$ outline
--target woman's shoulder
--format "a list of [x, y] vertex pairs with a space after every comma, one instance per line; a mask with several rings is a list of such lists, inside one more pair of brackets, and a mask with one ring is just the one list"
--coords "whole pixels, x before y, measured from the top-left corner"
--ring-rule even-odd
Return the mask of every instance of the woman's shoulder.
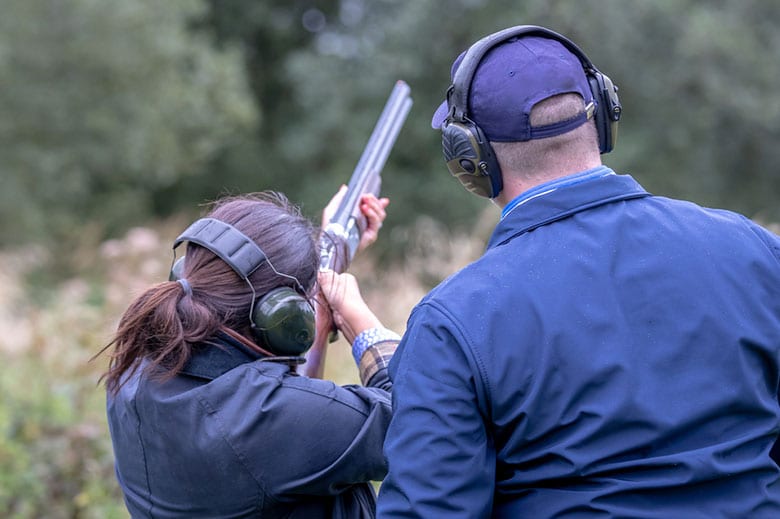
[[390, 393], [377, 388], [368, 388], [355, 384], [340, 385], [330, 380], [315, 379], [299, 375], [285, 364], [266, 361], [255, 361], [237, 367], [210, 382], [204, 390], [203, 398], [209, 401], [211, 405], [234, 409], [238, 412], [247, 408], [274, 410], [292, 406], [310, 413], [320, 413], [326, 410], [333, 412], [352, 410], [365, 415], [373, 405], [390, 405]]

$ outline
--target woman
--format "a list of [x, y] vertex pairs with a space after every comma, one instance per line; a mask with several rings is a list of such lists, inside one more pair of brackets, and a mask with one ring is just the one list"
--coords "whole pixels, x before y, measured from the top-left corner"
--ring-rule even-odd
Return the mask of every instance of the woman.
[[[177, 264], [174, 280], [154, 285], [133, 302], [120, 320], [108, 371], [104, 375], [108, 395], [107, 412], [116, 461], [116, 474], [132, 517], [373, 517], [375, 496], [370, 481], [383, 479], [386, 467], [381, 448], [391, 412], [386, 366], [399, 337], [385, 329], [363, 301], [353, 276], [318, 272], [317, 231], [283, 195], [268, 192], [218, 200], [208, 216], [192, 225], [175, 243], [188, 241], [184, 262]], [[364, 386], [339, 386], [331, 382], [299, 376], [295, 368], [310, 343], [312, 303], [317, 292], [323, 294], [336, 322], [356, 353]], [[387, 199], [365, 196], [360, 207], [369, 222], [360, 249], [373, 242], [385, 216]], [[295, 327], [293, 343], [275, 337], [264, 312], [278, 318], [268, 306], [279, 305], [285, 326]], [[343, 193], [343, 188], [329, 205], [331, 209]]]

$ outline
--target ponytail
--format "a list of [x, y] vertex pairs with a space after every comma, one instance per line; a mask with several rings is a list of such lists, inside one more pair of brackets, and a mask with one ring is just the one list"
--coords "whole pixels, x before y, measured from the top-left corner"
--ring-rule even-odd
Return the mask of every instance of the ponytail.
[[146, 359], [147, 363], [144, 369], [163, 380], [171, 377], [182, 369], [190, 357], [192, 345], [213, 336], [220, 326], [220, 322], [213, 310], [194, 297], [198, 288], [175, 281], [168, 281], [151, 287], [134, 301], [123, 314], [114, 338], [101, 352], [114, 345], [108, 369], [101, 377], [110, 393], [115, 394], [128, 378], [140, 368], [142, 359]]

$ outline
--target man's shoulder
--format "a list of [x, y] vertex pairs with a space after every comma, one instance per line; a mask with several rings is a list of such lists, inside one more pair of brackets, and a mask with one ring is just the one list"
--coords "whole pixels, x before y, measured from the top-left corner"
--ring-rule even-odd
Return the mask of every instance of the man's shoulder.
[[738, 232], [750, 231], [750, 236], [755, 235], [771, 246], [777, 246], [780, 242], [780, 236], [773, 230], [743, 214], [729, 209], [709, 207], [690, 201], [659, 196], [648, 197], [648, 202], [661, 206], [668, 217], [682, 220], [693, 225], [703, 226], [722, 231], [732, 230]]
[[[522, 268], [512, 269], [504, 268], [509, 263], [519, 267], [525, 259], [521, 257], [509, 257], [512, 253], [506, 249], [498, 250], [490, 249], [477, 259], [447, 277], [429, 292], [416, 307], [415, 311], [424, 308], [435, 308], [437, 312], [445, 314], [454, 319], [459, 319], [472, 316], [475, 309], [487, 310], [497, 303], [497, 296], [509, 288], [513, 290], [519, 289], [518, 284]], [[512, 272], [518, 273], [514, 280]]]
[[484, 253], [482, 256], [456, 271], [445, 278], [424, 297], [421, 302], [440, 301], [445, 303], [457, 294], [461, 294], [465, 291], [477, 290], [484, 285], [484, 279], [489, 274], [489, 269]]

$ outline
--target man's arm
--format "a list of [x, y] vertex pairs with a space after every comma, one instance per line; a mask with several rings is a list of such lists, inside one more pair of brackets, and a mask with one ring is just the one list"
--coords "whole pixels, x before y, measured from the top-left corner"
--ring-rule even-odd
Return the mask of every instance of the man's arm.
[[477, 400], [477, 386], [480, 382], [469, 356], [465, 351], [463, 337], [444, 314], [427, 304], [417, 308], [410, 321], [408, 328], [391, 364], [390, 373], [393, 380], [393, 414], [385, 445], [385, 451], [390, 467], [380, 491], [378, 514], [380, 518], [424, 518], [439, 517], [472, 519], [490, 516], [495, 482], [495, 453], [479, 411]]

